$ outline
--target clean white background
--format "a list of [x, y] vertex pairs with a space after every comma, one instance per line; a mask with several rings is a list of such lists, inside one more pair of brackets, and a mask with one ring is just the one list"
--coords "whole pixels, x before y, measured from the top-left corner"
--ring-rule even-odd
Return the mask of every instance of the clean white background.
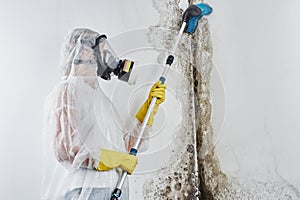
[[[209, 18], [214, 49], [214, 61], [223, 78], [226, 96], [226, 116], [222, 135], [217, 146], [217, 152], [222, 168], [228, 172], [233, 172], [241, 168], [251, 175], [251, 170], [263, 170], [267, 168], [276, 168], [279, 173], [294, 184], [299, 183], [299, 171], [300, 165], [299, 154], [299, 107], [300, 94], [299, 63], [300, 41], [299, 12], [300, 2], [295, 0], [283, 1], [276, 0], [250, 1], [229, 0], [225, 2], [212, 0], [208, 2], [214, 7], [214, 12]], [[39, 199], [40, 186], [42, 173], [42, 127], [43, 101], [45, 97], [59, 80], [60, 72], [58, 67], [59, 61], [59, 51], [62, 40], [68, 30], [77, 26], [84, 26], [91, 27], [112, 37], [124, 31], [156, 24], [158, 20], [156, 11], [152, 8], [152, 4], [150, 0], [119, 1], [115, 0], [105, 1], [90, 0], [86, 1], [72, 0], [60, 1], [40, 0], [18, 1], [13, 0], [1, 2], [0, 15], [1, 28], [0, 47], [1, 69], [0, 90], [2, 94], [0, 100], [1, 105], [0, 124], [0, 156], [1, 160], [0, 171], [0, 183], [1, 199]], [[238, 152], [235, 159], [231, 152]]]

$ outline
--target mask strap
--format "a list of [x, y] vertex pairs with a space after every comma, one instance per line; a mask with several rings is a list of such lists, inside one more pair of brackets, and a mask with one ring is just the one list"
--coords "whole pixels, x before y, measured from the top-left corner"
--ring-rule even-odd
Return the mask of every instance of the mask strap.
[[105, 70], [104, 68], [103, 70], [101, 66], [103, 65], [102, 60], [100, 55], [101, 55], [99, 47], [99, 45], [102, 39], [107, 39], [106, 35], [100, 35], [100, 36], [96, 38], [95, 43], [95, 45], [91, 47], [94, 51], [96, 59], [97, 65], [97, 75], [101, 77]]
[[94, 49], [98, 46], [100, 42], [103, 38], [106, 39], [107, 39], [107, 36], [103, 34], [104, 35], [100, 35], [100, 36], [96, 38], [95, 43], [92, 47], [92, 49]]

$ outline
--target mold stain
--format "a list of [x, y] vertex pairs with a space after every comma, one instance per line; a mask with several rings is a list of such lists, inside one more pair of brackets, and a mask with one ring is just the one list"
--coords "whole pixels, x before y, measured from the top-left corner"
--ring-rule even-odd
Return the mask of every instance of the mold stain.
[[[183, 35], [180, 44], [176, 53], [172, 69], [181, 74], [186, 82], [180, 94], [181, 102], [185, 102], [182, 109], [184, 114], [181, 126], [175, 134], [179, 144], [177, 149], [175, 161], [168, 166], [154, 173], [152, 178], [146, 181], [143, 187], [143, 193], [144, 199], [155, 200], [192, 200], [201, 199], [205, 200], [224, 199], [291, 199], [300, 198], [299, 196], [289, 184], [283, 184], [283, 180], [267, 181], [250, 180], [247, 182], [242, 182], [236, 177], [226, 174], [222, 171], [214, 151], [214, 147], [212, 139], [213, 132], [211, 124], [211, 112], [212, 106], [210, 102], [210, 73], [213, 66], [212, 60], [213, 52], [210, 36], [209, 25], [206, 18], [202, 18], [199, 23], [197, 31], [191, 36]], [[158, 25], [149, 27], [148, 39], [153, 46], [159, 50], [158, 63], [164, 63], [166, 58], [169, 53], [178, 34], [181, 24], [181, 19], [183, 11], [179, 8], [180, 0], [153, 0], [153, 5], [157, 10], [160, 16]], [[203, 1], [188, 0], [188, 4], [203, 3]]]
[[[144, 199], [177, 200], [194, 200], [199, 199], [200, 195], [198, 184], [198, 169], [196, 148], [195, 127], [195, 112], [194, 101], [193, 80], [192, 65], [189, 59], [191, 55], [191, 39], [188, 35], [183, 35], [181, 42], [175, 56], [175, 58], [172, 69], [182, 76], [182, 79], [185, 80], [177, 94], [178, 98], [180, 98], [180, 102], [185, 102], [182, 106], [182, 113], [186, 114], [186, 116], [182, 116], [182, 122], [176, 133], [173, 134], [178, 143], [178, 147], [176, 148], [175, 157], [169, 160], [176, 160], [168, 166], [160, 170], [154, 174], [152, 179], [148, 180], [144, 185]], [[181, 24], [182, 11], [178, 5], [179, 1], [161, 1], [157, 0], [152, 2], [154, 6], [160, 14], [160, 21], [158, 25], [149, 28], [148, 38], [153, 47], [159, 49], [158, 63], [164, 63], [173, 46], [178, 34]]]
[[[192, 55], [193, 71], [195, 114], [197, 154], [197, 161], [199, 168], [199, 189], [201, 193], [200, 199], [205, 199], [209, 200], [214, 199], [300, 199], [299, 192], [295, 192], [294, 188], [290, 184], [284, 183], [283, 179], [279, 177], [264, 178], [261, 180], [250, 180], [246, 182], [237, 177], [222, 172], [220, 165], [214, 151], [214, 145], [212, 139], [213, 132], [211, 124], [211, 110], [212, 106], [210, 102], [210, 91], [209, 87], [210, 83], [210, 75], [213, 65], [212, 61], [213, 51], [210, 36], [209, 25], [206, 18], [202, 18], [199, 23], [199, 27], [192, 38]], [[192, 4], [199, 3], [199, 1], [191, 1]]]

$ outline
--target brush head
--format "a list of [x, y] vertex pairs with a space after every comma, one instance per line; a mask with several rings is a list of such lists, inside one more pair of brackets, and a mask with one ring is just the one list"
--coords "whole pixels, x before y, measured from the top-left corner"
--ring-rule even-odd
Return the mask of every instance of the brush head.
[[201, 9], [201, 15], [203, 16], [211, 14], [213, 10], [212, 7], [211, 8], [208, 4], [202, 3], [198, 4], [195, 5]]
[[183, 15], [183, 22], [186, 22], [187, 24], [185, 28], [184, 32], [191, 34], [194, 33], [198, 24], [199, 18], [200, 20], [202, 16], [209, 15], [214, 10], [208, 4], [200, 3], [201, 4], [197, 4], [189, 6]]

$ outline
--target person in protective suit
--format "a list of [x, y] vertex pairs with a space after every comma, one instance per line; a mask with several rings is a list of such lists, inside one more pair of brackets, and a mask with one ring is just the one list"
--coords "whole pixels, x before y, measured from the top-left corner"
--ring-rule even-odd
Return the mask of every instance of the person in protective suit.
[[[125, 69], [125, 63], [114, 56], [105, 45], [106, 36], [101, 35], [95, 31], [85, 28], [78, 28], [71, 31], [64, 40], [61, 51], [61, 61], [60, 65], [63, 71], [63, 76], [62, 80], [47, 97], [45, 102], [44, 133], [45, 162], [43, 182], [41, 195], [43, 200], [78, 200], [109, 199], [121, 173], [121, 169], [131, 174], [138, 162], [136, 157], [127, 153], [134, 143], [152, 98], [157, 97], [155, 106], [146, 127], [141, 144], [138, 148], [140, 152], [147, 149], [149, 139], [145, 139], [153, 122], [154, 117], [159, 105], [164, 101], [166, 86], [159, 81], [152, 86], [147, 99], [136, 114], [137, 124], [135, 128], [129, 131], [123, 130], [116, 126], [117, 113], [110, 100], [99, 86], [98, 77], [109, 79], [112, 72], [122, 80], [122, 75], [127, 81], [129, 71]], [[128, 200], [128, 182], [123, 185], [121, 199]]]

